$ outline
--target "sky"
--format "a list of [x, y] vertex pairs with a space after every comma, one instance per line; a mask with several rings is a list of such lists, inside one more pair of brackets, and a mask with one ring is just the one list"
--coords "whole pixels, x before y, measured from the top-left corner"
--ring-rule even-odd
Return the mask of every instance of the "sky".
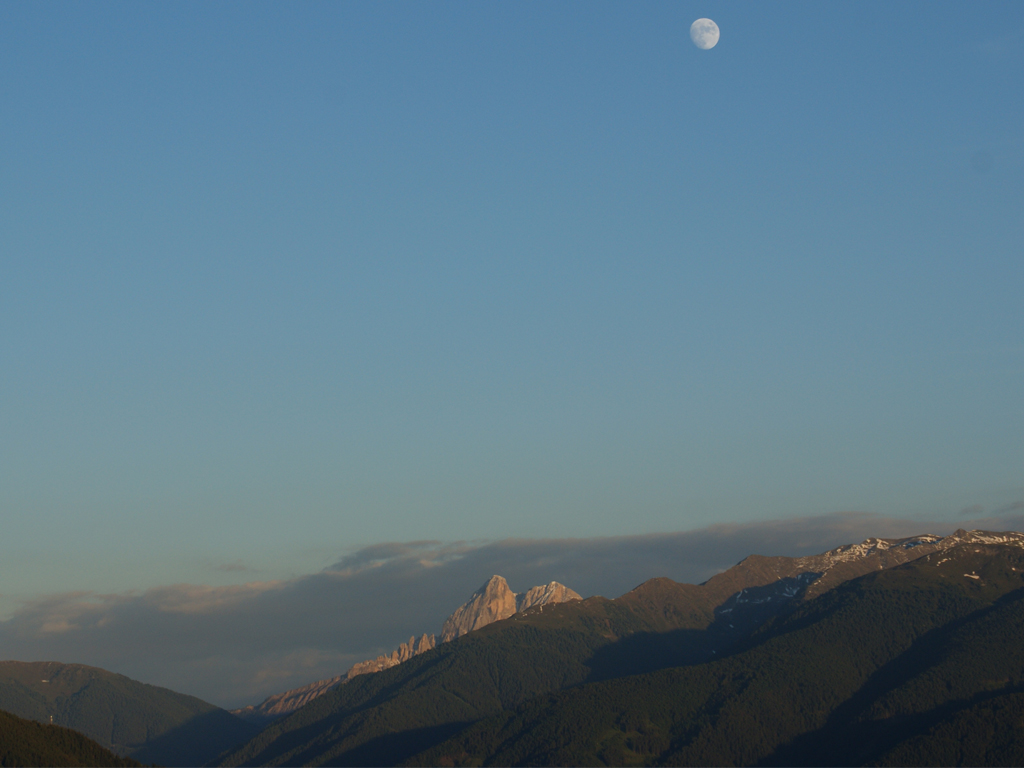
[[[851, 513], [946, 526], [1006, 514], [1024, 501], [1024, 259], [1024, 6], [1017, 2], [856, 3], [612, 2], [550, 3], [0, 3], [0, 618], [12, 621], [71, 592], [129, 601], [173, 585], [209, 589], [301, 581], [385, 542], [486, 548], [495, 542], [640, 537]], [[706, 52], [690, 43], [689, 25], [700, 16], [716, 20], [722, 40]]]

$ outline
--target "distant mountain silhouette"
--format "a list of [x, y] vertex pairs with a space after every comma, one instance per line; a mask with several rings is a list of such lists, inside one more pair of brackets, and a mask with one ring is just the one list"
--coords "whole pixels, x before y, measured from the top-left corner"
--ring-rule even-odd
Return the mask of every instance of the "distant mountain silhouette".
[[197, 698], [143, 683], [97, 668], [74, 663], [0, 661], [0, 708], [23, 718], [64, 726], [80, 732], [119, 755], [128, 755], [142, 762], [166, 765], [202, 765], [254, 735], [259, 729], [223, 710]]

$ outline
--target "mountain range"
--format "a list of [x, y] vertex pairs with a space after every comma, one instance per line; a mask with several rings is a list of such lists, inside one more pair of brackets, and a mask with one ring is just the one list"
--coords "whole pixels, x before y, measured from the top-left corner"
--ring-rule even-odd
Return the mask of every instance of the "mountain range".
[[[582, 599], [576, 592], [556, 582], [533, 587], [523, 594], [514, 593], [502, 576], [494, 575], [446, 619], [441, 628], [441, 643], [448, 642], [496, 621], [506, 619], [518, 612], [535, 606]], [[360, 675], [376, 673], [395, 666], [436, 647], [435, 634], [424, 634], [418, 639], [412, 637], [389, 655], [384, 655], [353, 665], [346, 673], [267, 697], [261, 703], [234, 710], [233, 714], [249, 722], [263, 725], [297, 710], [328, 691]]]
[[807, 558], [753, 556], [698, 586], [655, 577], [614, 601], [599, 597], [528, 608], [493, 622], [376, 675], [359, 677], [332, 689], [219, 760], [220, 765], [741, 764], [847, 764], [926, 759], [957, 762], [949, 741], [966, 722], [992, 720], [991, 738], [978, 735], [970, 761], [1013, 765], [1024, 744], [1018, 723], [1022, 675], [1019, 642], [1024, 625], [1024, 534], [956, 531], [953, 535], [868, 540]]
[[1018, 548], [968, 544], [852, 580], [773, 619], [719, 660], [586, 685], [544, 696], [489, 717], [408, 761], [420, 765], [624, 765], [1021, 765], [1024, 758], [1024, 658], [1020, 645], [1024, 630], [1024, 553]]
[[345, 765], [1024, 765], [1024, 534], [960, 530], [951, 535], [869, 540], [805, 558], [751, 556], [698, 586], [655, 577], [616, 599], [580, 596], [556, 582], [515, 595], [501, 576], [493, 576], [445, 621], [439, 634], [412, 638], [391, 654], [356, 665], [345, 674], [278, 695], [274, 704], [291, 707], [261, 729], [205, 702], [80, 665], [0, 663], [0, 709], [21, 709], [30, 718], [72, 725], [125, 756], [172, 765]]

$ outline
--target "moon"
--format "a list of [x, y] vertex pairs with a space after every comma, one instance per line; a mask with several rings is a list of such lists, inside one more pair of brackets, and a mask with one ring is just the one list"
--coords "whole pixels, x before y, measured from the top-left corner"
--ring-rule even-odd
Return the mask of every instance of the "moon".
[[703, 50], [707, 50], [713, 48], [718, 43], [720, 36], [720, 31], [718, 26], [713, 20], [706, 18], [700, 18], [693, 22], [690, 28], [690, 35], [693, 42], [697, 47]]

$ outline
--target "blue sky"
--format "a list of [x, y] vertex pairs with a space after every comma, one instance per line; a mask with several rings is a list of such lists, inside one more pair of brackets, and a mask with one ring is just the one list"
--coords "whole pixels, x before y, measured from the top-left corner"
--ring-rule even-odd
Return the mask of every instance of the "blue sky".
[[[180, 582], [218, 584], [307, 573], [377, 541], [621, 536], [846, 511], [947, 520], [1005, 509], [1024, 498], [1024, 302], [1024, 89], [1024, 7], [1019, 3], [587, 3], [6, 3], [0, 6], [0, 486], [2, 601], [68, 589], [127, 590]], [[689, 23], [705, 15], [720, 24], [721, 43], [703, 52], [689, 42]]]

